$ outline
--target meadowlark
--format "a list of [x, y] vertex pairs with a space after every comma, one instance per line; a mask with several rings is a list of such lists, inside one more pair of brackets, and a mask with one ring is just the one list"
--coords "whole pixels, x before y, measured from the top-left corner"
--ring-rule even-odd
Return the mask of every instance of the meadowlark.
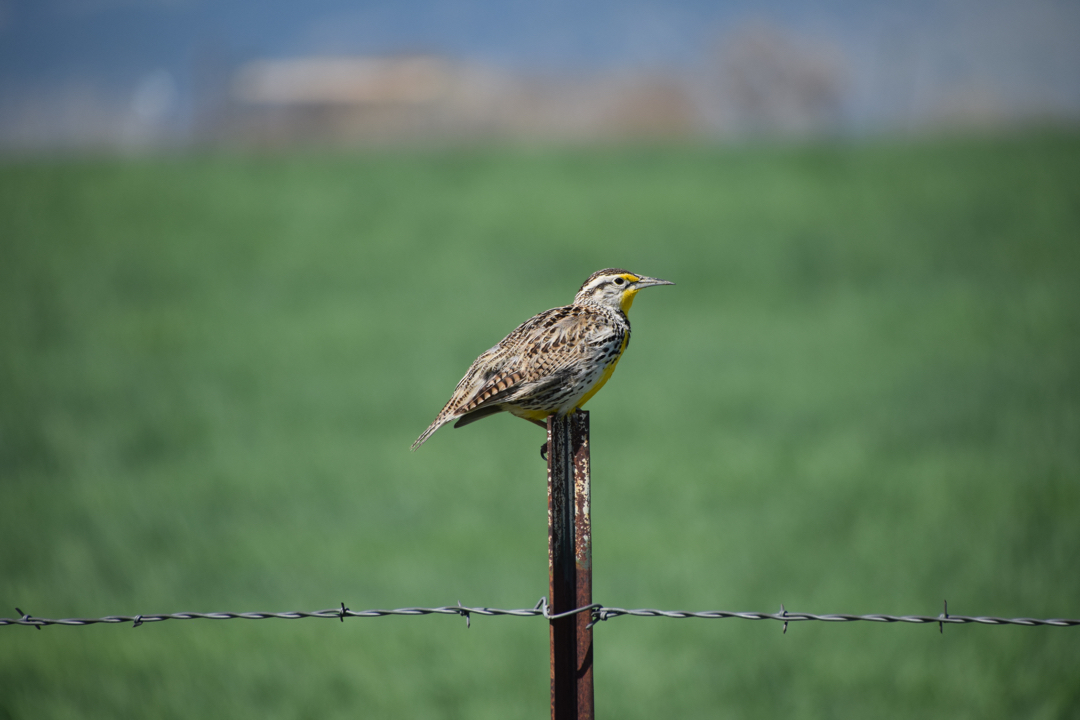
[[647, 287], [674, 283], [610, 267], [592, 274], [579, 289], [572, 304], [548, 310], [532, 317], [475, 360], [440, 413], [411, 447], [414, 451], [445, 423], [456, 420], [454, 427], [460, 427], [497, 413], [505, 411], [544, 427], [546, 418], [555, 413], [566, 415], [582, 407], [608, 380], [629, 343], [631, 329], [627, 314], [638, 291]]

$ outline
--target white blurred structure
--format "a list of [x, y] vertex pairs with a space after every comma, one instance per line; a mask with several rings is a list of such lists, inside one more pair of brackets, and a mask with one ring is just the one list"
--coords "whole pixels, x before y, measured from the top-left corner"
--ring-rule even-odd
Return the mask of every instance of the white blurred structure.
[[170, 121], [176, 114], [179, 102], [179, 93], [174, 79], [168, 71], [157, 70], [145, 75], [137, 84], [130, 100], [130, 108], [122, 130], [123, 134], [122, 141], [124, 146], [134, 148], [154, 147], [166, 142]]
[[259, 61], [241, 67], [233, 79], [226, 134], [233, 141], [259, 145], [277, 145], [304, 142], [357, 143], [430, 139], [541, 138], [564, 140], [587, 140], [685, 135], [700, 130], [690, 97], [677, 78], [612, 73], [590, 77], [529, 77], [479, 65], [426, 56], [405, 56], [392, 58], [346, 57]]

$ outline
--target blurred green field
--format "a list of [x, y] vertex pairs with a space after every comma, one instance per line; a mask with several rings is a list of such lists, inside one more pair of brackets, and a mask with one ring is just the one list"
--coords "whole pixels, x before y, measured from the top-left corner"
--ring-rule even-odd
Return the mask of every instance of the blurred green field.
[[[546, 488], [538, 428], [505, 416], [437, 434], [416, 454], [408, 446], [433, 418], [472, 359], [533, 313], [569, 302], [581, 280], [599, 267], [622, 266], [678, 283], [642, 293], [631, 314], [635, 338], [612, 381], [592, 402], [594, 597], [607, 606], [937, 615], [945, 598], [956, 615], [1080, 617], [1080, 135], [1058, 135], [794, 147], [387, 151], [359, 154], [6, 161], [0, 173], [0, 613], [60, 617], [190, 611], [268, 611], [448, 605], [531, 607], [546, 591]], [[547, 718], [547, 625], [539, 619], [427, 617], [337, 621], [169, 622], [139, 627], [0, 628], [0, 718]], [[764, 622], [617, 618], [595, 629], [596, 708], [599, 718], [1080, 718], [1080, 629], [886, 625]]]

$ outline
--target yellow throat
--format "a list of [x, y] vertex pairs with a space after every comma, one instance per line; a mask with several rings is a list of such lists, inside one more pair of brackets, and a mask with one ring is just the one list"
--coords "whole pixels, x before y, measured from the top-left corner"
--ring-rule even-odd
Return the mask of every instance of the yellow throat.
[[[624, 314], [627, 314], [632, 305], [639, 288], [633, 288], [625, 290], [621, 296], [620, 305], [621, 309]], [[621, 276], [630, 283], [637, 282], [640, 278], [631, 274], [625, 274]]]

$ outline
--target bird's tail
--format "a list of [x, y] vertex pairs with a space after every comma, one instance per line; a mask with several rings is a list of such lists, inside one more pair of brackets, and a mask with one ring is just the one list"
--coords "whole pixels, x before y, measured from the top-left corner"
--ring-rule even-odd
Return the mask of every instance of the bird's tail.
[[411, 446], [411, 450], [414, 451], [422, 445], [431, 435], [452, 418], [448, 415], [440, 414], [432, 423], [418, 438]]

